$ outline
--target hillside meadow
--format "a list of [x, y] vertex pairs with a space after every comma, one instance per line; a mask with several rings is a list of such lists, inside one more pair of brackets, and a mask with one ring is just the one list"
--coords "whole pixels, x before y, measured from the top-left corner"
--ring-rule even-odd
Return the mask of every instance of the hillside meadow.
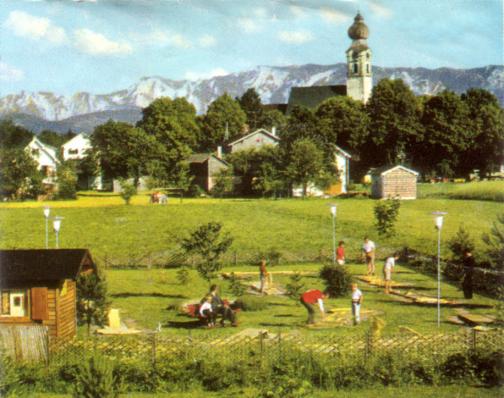
[[[168, 205], [151, 205], [147, 194], [133, 197], [132, 205], [126, 206], [118, 196], [80, 197], [75, 201], [0, 203], [0, 248], [42, 248], [45, 244], [45, 225], [42, 209], [46, 204], [52, 208], [50, 216], [64, 216], [60, 234], [60, 248], [88, 248], [100, 264], [134, 264], [163, 263], [179, 246], [180, 239], [200, 224], [217, 221], [235, 238], [226, 262], [252, 263], [260, 252], [274, 248], [280, 251], [288, 262], [312, 261], [322, 256], [330, 255], [332, 244], [332, 226], [329, 208], [331, 203], [337, 203], [336, 238], [346, 242], [347, 256], [357, 258], [364, 235], [368, 235], [378, 245], [378, 257], [386, 256], [393, 250], [407, 246], [428, 254], [436, 254], [436, 240], [432, 212], [438, 210], [448, 212], [442, 237], [444, 242], [453, 236], [462, 224], [476, 239], [477, 251], [485, 249], [480, 239], [481, 233], [488, 231], [496, 217], [504, 208], [501, 203], [489, 201], [473, 201], [433, 198], [402, 202], [395, 236], [387, 238], [377, 236], [374, 226], [373, 206], [377, 202], [367, 199], [285, 199], [281, 200], [251, 199], [170, 199]], [[55, 235], [50, 229], [50, 248], [55, 246]], [[445, 244], [441, 250], [444, 257], [450, 255]]]

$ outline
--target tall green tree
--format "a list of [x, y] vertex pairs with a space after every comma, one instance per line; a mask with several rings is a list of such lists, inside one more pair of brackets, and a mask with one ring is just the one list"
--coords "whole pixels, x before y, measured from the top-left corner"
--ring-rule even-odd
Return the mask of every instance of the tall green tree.
[[46, 144], [47, 144], [56, 148], [59, 148], [65, 143], [77, 135], [70, 130], [64, 134], [60, 134], [56, 132], [49, 130], [43, 130], [38, 136], [39, 139]]
[[96, 127], [91, 137], [91, 142], [94, 154], [99, 160], [100, 166], [107, 177], [116, 178], [134, 178], [136, 186], [140, 177], [146, 173], [148, 163], [150, 160], [160, 156], [162, 149], [154, 136], [149, 135], [142, 129], [123, 122], [118, 122], [110, 120], [104, 124]]
[[28, 130], [23, 127], [15, 125], [14, 121], [8, 120], [0, 120], [0, 148], [23, 148], [30, 142], [34, 135]]
[[372, 94], [367, 104], [367, 108], [370, 119], [370, 143], [366, 147], [366, 154], [362, 156], [369, 160], [371, 166], [403, 162], [412, 157], [415, 150], [415, 145], [422, 140], [421, 134], [422, 130], [419, 121], [419, 105], [414, 94], [408, 86], [401, 80], [382, 79], [372, 90]]
[[469, 113], [469, 127], [473, 137], [473, 144], [468, 147], [464, 155], [464, 159], [459, 168], [463, 174], [467, 174], [474, 169], [480, 170], [480, 176], [484, 177], [494, 170], [503, 163], [504, 159], [503, 151], [504, 133], [504, 112], [499, 103], [498, 99], [491, 93], [483, 89], [469, 89], [466, 93], [462, 94], [461, 98], [467, 104]]
[[263, 120], [262, 127], [269, 131], [271, 131], [274, 127], [276, 130], [276, 134], [281, 137], [282, 137], [286, 128], [287, 124], [287, 117], [283, 113], [278, 110], [266, 110], [263, 115]]
[[295, 106], [288, 118], [287, 126], [281, 137], [280, 146], [284, 151], [288, 152], [292, 146], [294, 142], [300, 139], [311, 139], [321, 146], [323, 146], [324, 142], [317, 134], [318, 120], [313, 111], [303, 106]]
[[306, 196], [308, 184], [317, 180], [324, 168], [324, 155], [323, 153], [312, 140], [305, 138], [297, 140], [293, 143], [288, 157], [286, 169], [286, 175], [292, 184], [298, 184], [302, 186], [302, 194], [304, 198]]
[[37, 164], [26, 151], [21, 148], [14, 148], [8, 149], [4, 148], [0, 148], [0, 195], [5, 198], [16, 199], [34, 198], [42, 192], [42, 174], [37, 169]]
[[424, 172], [435, 172], [449, 178], [458, 173], [464, 153], [474, 143], [474, 134], [471, 128], [469, 118], [469, 106], [456, 94], [449, 91], [444, 92], [432, 97], [425, 102], [421, 121], [424, 129], [424, 140], [418, 151], [420, 155], [415, 162]]
[[259, 128], [263, 127], [264, 119], [264, 112], [259, 94], [257, 92], [254, 88], [250, 88], [238, 99], [241, 109], [245, 112], [249, 129], [253, 131]]
[[[245, 113], [241, 108], [239, 102], [235, 100], [226, 93], [219, 97], [209, 105], [207, 112], [201, 120], [201, 127], [202, 131], [201, 142], [201, 149], [210, 151], [214, 151], [217, 146], [222, 145], [225, 140], [240, 137], [243, 133], [244, 126], [246, 123], [247, 117]], [[229, 131], [229, 137], [226, 137], [226, 131]]]
[[88, 335], [90, 332], [90, 328], [92, 324], [103, 326], [106, 320], [108, 308], [110, 303], [107, 297], [107, 284], [104, 274], [94, 272], [90, 274], [80, 274], [77, 280], [77, 320], [79, 324], [87, 325]]

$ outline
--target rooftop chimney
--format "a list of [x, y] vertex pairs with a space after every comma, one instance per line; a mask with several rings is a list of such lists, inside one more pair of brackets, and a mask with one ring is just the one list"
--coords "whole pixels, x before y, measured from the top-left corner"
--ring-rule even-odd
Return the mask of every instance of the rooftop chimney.
[[218, 159], [222, 159], [222, 146], [218, 146], [217, 149], [217, 157]]
[[271, 134], [274, 136], [276, 136], [276, 128], [274, 125], [271, 130]]

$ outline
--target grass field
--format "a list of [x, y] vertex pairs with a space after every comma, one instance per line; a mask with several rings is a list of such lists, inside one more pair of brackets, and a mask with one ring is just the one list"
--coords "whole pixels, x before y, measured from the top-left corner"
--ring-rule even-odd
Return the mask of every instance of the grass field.
[[[312, 398], [374, 398], [378, 397], [385, 398], [394, 398], [402, 396], [410, 398], [497, 398], [502, 397], [502, 389], [495, 388], [489, 389], [464, 386], [445, 386], [427, 387], [409, 386], [406, 388], [395, 387], [387, 388], [378, 388], [358, 390], [318, 391], [313, 393]], [[120, 398], [149, 398], [153, 397], [162, 398], [230, 398], [238, 397], [247, 398], [253, 398], [257, 397], [257, 391], [247, 389], [245, 390], [214, 393], [206, 391], [193, 391], [185, 393], [166, 393], [152, 394], [132, 393], [120, 395]], [[33, 398], [70, 398], [70, 395], [39, 394], [35, 394]]]
[[[434, 230], [432, 211], [441, 210], [448, 212], [443, 231], [443, 240], [450, 239], [462, 223], [477, 238], [491, 227], [492, 222], [503, 208], [501, 203], [486, 201], [471, 201], [440, 199], [426, 199], [402, 202], [398, 221], [396, 226], [397, 234], [391, 238], [382, 238], [377, 236], [374, 228], [373, 201], [367, 199], [311, 200], [209, 199], [185, 199], [182, 203], [177, 199], [172, 199], [167, 206], [149, 205], [147, 196], [135, 196], [131, 206], [123, 205], [118, 197], [82, 197], [77, 200], [45, 203], [52, 207], [52, 215], [64, 216], [60, 236], [60, 248], [87, 247], [101, 265], [106, 257], [116, 263], [134, 263], [152, 254], [154, 261], [168, 251], [177, 249], [180, 238], [199, 225], [211, 221], [220, 221], [235, 239], [229, 254], [236, 252], [238, 262], [249, 261], [260, 251], [273, 247], [285, 253], [292, 262], [314, 259], [321, 253], [330, 254], [332, 242], [332, 229], [329, 206], [333, 202], [339, 204], [336, 228], [337, 239], [346, 240], [347, 255], [352, 258], [358, 255], [363, 236], [367, 234], [378, 244], [378, 257], [383, 257], [395, 249], [407, 246], [426, 253], [434, 254], [436, 250], [436, 234]], [[44, 220], [42, 212], [43, 202], [0, 203], [0, 248], [40, 248], [44, 246]], [[50, 245], [54, 248], [54, 233], [50, 232]], [[482, 249], [481, 239], [477, 239], [477, 249]], [[447, 247], [443, 245], [443, 256], [448, 254]]]
[[504, 202], [504, 181], [480, 181], [482, 182], [460, 183], [448, 183], [426, 184], [419, 184], [418, 189], [419, 197], [424, 198], [443, 198], [454, 199], [477, 200]]
[[[226, 327], [209, 330], [199, 327], [194, 328], [194, 320], [184, 315], [180, 315], [176, 308], [183, 302], [197, 302], [206, 293], [208, 285], [191, 270], [191, 282], [186, 286], [180, 286], [176, 280], [175, 270], [150, 269], [152, 270], [107, 270], [107, 275], [112, 306], [119, 309], [124, 321], [132, 327], [154, 329], [161, 322], [163, 334], [218, 336], [232, 334], [246, 328], [267, 329], [272, 332], [285, 331], [297, 329], [302, 333], [327, 333], [343, 335], [363, 335], [369, 327], [369, 322], [364, 322], [358, 326], [345, 325], [318, 330], [307, 329], [304, 325], [306, 318], [306, 311], [297, 301], [281, 296], [267, 296], [262, 299], [269, 303], [265, 310], [250, 312], [239, 312], [239, 328]], [[382, 289], [359, 283], [365, 297], [363, 310], [377, 310], [386, 323], [383, 333], [399, 333], [402, 325], [422, 333], [436, 331], [436, 308], [405, 304], [395, 301], [392, 296], [384, 295]], [[416, 273], [404, 267], [399, 266], [393, 280], [414, 284], [419, 293], [435, 296], [437, 284], [434, 278]], [[463, 299], [463, 293], [451, 284], [442, 283], [442, 295], [446, 298], [459, 300]], [[294, 270], [311, 270], [316, 273], [321, 266], [316, 264], [269, 267], [271, 271]], [[326, 300], [327, 309], [347, 308], [350, 321], [349, 297]], [[316, 276], [303, 276], [306, 289], [322, 288], [321, 280]], [[234, 299], [228, 288], [228, 281], [222, 280], [218, 281], [224, 298]], [[494, 305], [496, 301], [476, 295], [471, 303]], [[284, 286], [288, 281], [288, 275], [274, 275], [274, 283]], [[364, 264], [350, 265], [349, 270], [354, 274], [364, 273]], [[256, 271], [258, 267], [243, 266], [226, 269], [226, 271]], [[458, 331], [458, 326], [443, 321], [441, 331]], [[442, 308], [443, 320], [456, 313], [453, 308]], [[493, 309], [471, 309], [475, 313], [494, 313]], [[257, 276], [252, 281], [257, 281]]]

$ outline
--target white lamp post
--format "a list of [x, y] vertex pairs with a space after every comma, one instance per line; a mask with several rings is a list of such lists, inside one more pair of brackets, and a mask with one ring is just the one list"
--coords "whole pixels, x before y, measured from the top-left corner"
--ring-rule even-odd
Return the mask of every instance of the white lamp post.
[[47, 250], [48, 248], [48, 222], [50, 214], [50, 207], [46, 206], [46, 208], [45, 206], [43, 212], [45, 219], [45, 246]]
[[331, 204], [330, 209], [331, 215], [332, 213], [333, 233], [333, 265], [337, 264], [336, 263], [336, 238], [335, 227], [335, 223], [337, 212], [337, 205], [335, 204]]
[[438, 278], [437, 285], [437, 322], [439, 328], [440, 326], [440, 309], [441, 287], [441, 273], [440, 268], [441, 246], [441, 229], [442, 231], [444, 216], [448, 213], [444, 212], [440, 212], [439, 211], [432, 213], [435, 217], [435, 227], [438, 231], [437, 254], [437, 280]]
[[62, 221], [63, 217], [58, 217], [58, 216], [54, 218], [53, 222], [53, 226], [56, 236], [56, 247], [58, 250], [59, 246], [59, 233], [61, 226], [61, 219]]

